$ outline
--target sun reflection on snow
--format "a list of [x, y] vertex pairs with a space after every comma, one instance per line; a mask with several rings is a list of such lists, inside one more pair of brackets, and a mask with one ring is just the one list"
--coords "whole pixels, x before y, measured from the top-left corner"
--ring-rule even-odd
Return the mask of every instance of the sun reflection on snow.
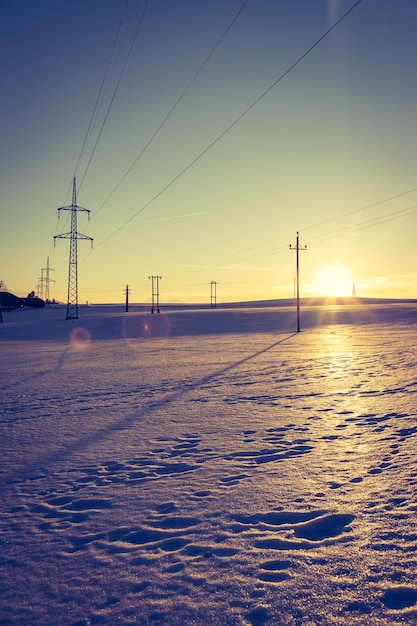
[[316, 367], [320, 373], [319, 386], [322, 393], [317, 413], [318, 441], [316, 452], [320, 461], [320, 469], [316, 477], [319, 482], [323, 480], [328, 489], [337, 491], [342, 490], [346, 498], [352, 489], [357, 489], [357, 484], [361, 482], [369, 469], [370, 444], [368, 439], [362, 437], [363, 428], [366, 424], [366, 415], [370, 412], [369, 399], [361, 393], [362, 386], [368, 375], [368, 363], [356, 340], [354, 331], [347, 327], [327, 327], [316, 334], [316, 349], [321, 353]]
[[319, 333], [320, 340], [317, 344], [324, 360], [322, 367], [322, 383], [325, 396], [335, 402], [339, 412], [344, 415], [365, 413], [369, 408], [367, 401], [359, 392], [367, 376], [366, 370], [367, 366], [350, 330], [332, 327]]

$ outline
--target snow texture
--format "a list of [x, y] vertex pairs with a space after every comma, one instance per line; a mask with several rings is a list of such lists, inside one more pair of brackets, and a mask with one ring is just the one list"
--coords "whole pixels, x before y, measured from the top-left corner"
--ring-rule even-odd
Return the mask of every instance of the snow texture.
[[92, 624], [192, 625], [385, 625], [417, 623], [417, 568], [416, 351], [417, 308], [412, 303], [402, 305], [325, 307], [302, 311], [302, 333], [295, 333], [293, 309], [172, 310], [156, 315], [107, 307], [91, 307], [80, 310], [80, 320], [65, 320], [65, 308], [6, 312], [0, 330], [2, 463], [0, 467], [1, 503], [1, 624], [81, 626]]

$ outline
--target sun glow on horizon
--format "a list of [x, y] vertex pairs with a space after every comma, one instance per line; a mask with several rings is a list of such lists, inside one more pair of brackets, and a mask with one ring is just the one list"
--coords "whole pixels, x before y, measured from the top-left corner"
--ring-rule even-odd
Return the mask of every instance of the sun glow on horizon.
[[338, 265], [324, 266], [320, 271], [317, 283], [315, 287], [315, 291], [318, 296], [329, 297], [347, 297], [352, 295], [353, 285], [353, 280], [349, 271], [343, 267]]

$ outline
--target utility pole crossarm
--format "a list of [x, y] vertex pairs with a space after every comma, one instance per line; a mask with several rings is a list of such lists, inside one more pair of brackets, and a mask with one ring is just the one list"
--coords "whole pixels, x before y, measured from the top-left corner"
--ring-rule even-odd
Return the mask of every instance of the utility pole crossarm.
[[91, 247], [93, 247], [93, 238], [90, 237], [83, 234], [77, 232], [77, 239], [82, 240], [87, 240], [91, 242]]
[[60, 207], [56, 210], [58, 210], [58, 215], [60, 215], [60, 212], [63, 211], [68, 210], [72, 210], [73, 206], [76, 206], [78, 212], [86, 212], [89, 214], [92, 212], [88, 209], [81, 207], [80, 206], [75, 204], [76, 205], [71, 205]]
[[60, 212], [70, 210], [68, 211], [73, 211], [74, 209], [78, 212], [87, 212], [88, 214], [88, 219], [90, 219], [90, 210], [83, 207], [78, 206], [77, 203], [76, 180], [74, 176], [73, 181], [72, 204], [58, 208], [58, 217], [60, 216]]
[[[86, 240], [91, 241], [91, 245], [92, 247], [93, 238], [90, 237], [85, 235], [78, 232], [75, 232], [75, 238], [79, 240]], [[56, 239], [69, 239], [73, 236], [73, 232], [66, 232], [68, 233], [63, 233], [59, 235], [55, 235], [54, 238], [54, 243]]]

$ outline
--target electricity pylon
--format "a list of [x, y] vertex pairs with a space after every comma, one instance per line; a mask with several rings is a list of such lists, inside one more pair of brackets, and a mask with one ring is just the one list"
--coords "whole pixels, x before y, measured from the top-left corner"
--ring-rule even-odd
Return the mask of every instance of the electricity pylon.
[[89, 240], [92, 248], [92, 238], [82, 234], [77, 231], [77, 212], [87, 212], [89, 218], [90, 210], [77, 206], [76, 189], [76, 178], [74, 177], [73, 182], [72, 205], [58, 208], [58, 216], [63, 211], [71, 211], [71, 229], [69, 232], [54, 236], [54, 245], [57, 238], [65, 238], [70, 240], [69, 261], [68, 284], [67, 307], [67, 314], [66, 319], [78, 319], [78, 265], [77, 252], [78, 240]]
[[[50, 272], [55, 270], [49, 266], [49, 257], [47, 257], [47, 264], [46, 268], [42, 268], [41, 273], [41, 278], [42, 288], [45, 296], [45, 300], [48, 301], [50, 300], [50, 290], [49, 286], [50, 282], [55, 282], [55, 280], [51, 278], [50, 277]], [[45, 271], [45, 276], [44, 274]]]
[[299, 250], [306, 250], [308, 246], [300, 246], [299, 241], [299, 233], [297, 230], [296, 237], [296, 243], [295, 247], [290, 244], [289, 249], [292, 250], [296, 250], [296, 287], [297, 321], [297, 332], [300, 332], [300, 306], [299, 283]]

